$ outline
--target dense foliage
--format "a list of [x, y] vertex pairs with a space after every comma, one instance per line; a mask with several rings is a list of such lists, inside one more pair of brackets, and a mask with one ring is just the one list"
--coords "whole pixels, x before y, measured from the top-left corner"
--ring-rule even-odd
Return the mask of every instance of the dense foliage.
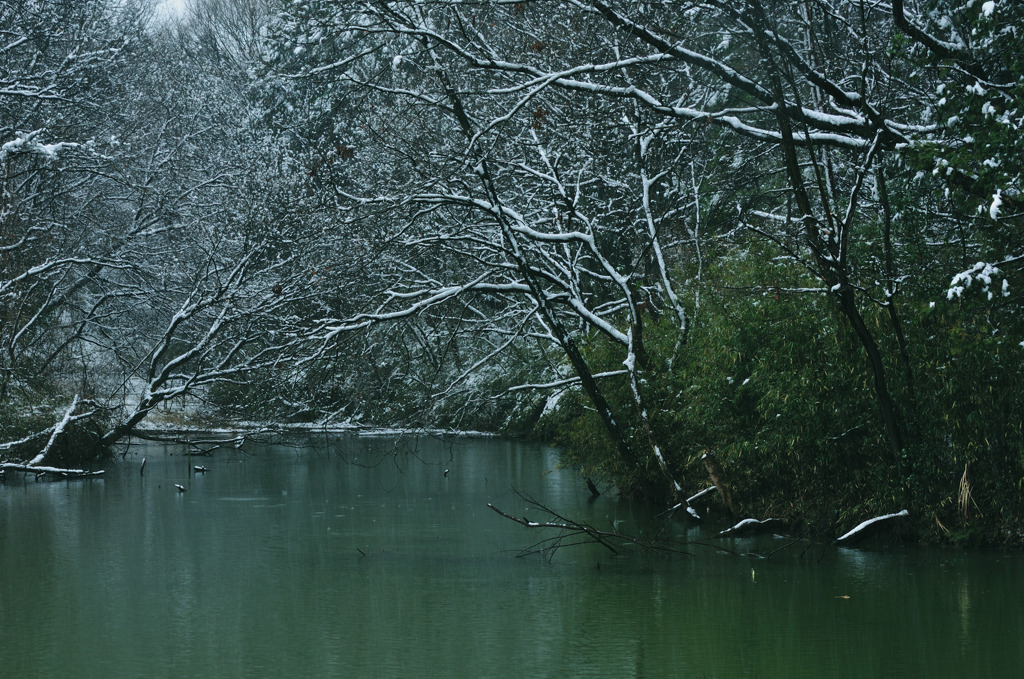
[[871, 514], [910, 508], [922, 536], [1020, 542], [1024, 477], [1021, 159], [1024, 116], [1024, 11], [1015, 1], [823, 0], [486, 2], [194, 0], [183, 18], [155, 15], [145, 2], [0, 2], [0, 181], [0, 343], [0, 455], [42, 461], [84, 440], [110, 447], [158, 416], [165, 422], [215, 411], [245, 421], [408, 424], [530, 432], [560, 440], [587, 476], [653, 502], [680, 504], [709, 483], [703, 455], [714, 451], [739, 512], [836, 532]]

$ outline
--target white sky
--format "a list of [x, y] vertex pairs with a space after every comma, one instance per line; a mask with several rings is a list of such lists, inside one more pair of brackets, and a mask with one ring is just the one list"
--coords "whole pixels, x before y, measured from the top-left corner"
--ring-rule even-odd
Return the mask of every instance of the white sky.
[[187, 0], [163, 0], [156, 5], [156, 12], [158, 16], [162, 15], [179, 16], [184, 12]]

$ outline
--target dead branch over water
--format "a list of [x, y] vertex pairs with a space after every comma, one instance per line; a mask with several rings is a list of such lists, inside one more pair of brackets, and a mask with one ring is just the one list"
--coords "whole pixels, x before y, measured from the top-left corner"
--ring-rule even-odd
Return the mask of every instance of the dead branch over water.
[[[517, 555], [521, 557], [539, 555], [550, 562], [559, 548], [590, 544], [599, 544], [613, 554], [617, 555], [630, 550], [669, 556], [676, 555], [694, 556], [697, 549], [758, 559], [768, 559], [792, 549], [797, 551], [796, 558], [805, 558], [812, 547], [827, 548], [827, 544], [803, 537], [777, 535], [784, 542], [765, 552], [739, 551], [724, 546], [718, 539], [731, 538], [744, 533], [733, 529], [724, 530], [714, 536], [715, 542], [677, 540], [665, 535], [643, 536], [632, 535], [615, 530], [604, 530], [585, 522], [569, 518], [518, 490], [513, 490], [530, 508], [547, 517], [539, 521], [522, 516], [515, 516], [489, 503], [488, 507], [501, 516], [527, 528], [555, 532], [521, 550]], [[764, 525], [765, 529], [779, 527], [779, 522], [772, 520], [760, 522], [748, 518], [740, 524], [753, 522]]]
[[646, 538], [627, 534], [614, 530], [603, 530], [587, 523], [569, 518], [519, 491], [514, 491], [518, 497], [525, 501], [530, 507], [545, 515], [548, 519], [539, 521], [513, 515], [489, 503], [488, 507], [505, 518], [532, 529], [554, 530], [555, 534], [546, 537], [523, 549], [517, 556], [526, 556], [538, 554], [550, 562], [557, 550], [563, 547], [594, 543], [599, 544], [613, 554], [619, 554], [623, 548], [632, 546], [641, 550], [667, 554], [681, 554], [691, 556], [691, 552], [684, 548], [696, 543], [683, 543], [662, 538]]

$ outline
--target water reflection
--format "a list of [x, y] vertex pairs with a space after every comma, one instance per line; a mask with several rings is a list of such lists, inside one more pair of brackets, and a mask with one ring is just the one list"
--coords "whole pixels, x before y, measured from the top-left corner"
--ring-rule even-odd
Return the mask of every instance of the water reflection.
[[[105, 479], [68, 483], [13, 483], [0, 489], [0, 657], [4, 676], [149, 677], [194, 676], [417, 677], [788, 677], [1015, 676], [1023, 660], [1019, 555], [964, 554], [908, 549], [879, 552], [827, 549], [801, 559], [789, 550], [765, 561], [702, 549], [687, 557], [615, 556], [594, 545], [560, 551], [551, 563], [512, 556], [540, 537], [486, 509], [489, 501], [517, 515], [531, 510], [512, 488], [597, 525], [639, 530], [651, 525], [653, 511], [605, 496], [595, 501], [571, 471], [558, 469], [555, 449], [502, 441], [450, 441], [347, 438], [314, 447], [249, 449], [203, 460], [210, 473], [191, 476], [188, 456], [148, 448], [114, 466]], [[729, 549], [767, 553], [773, 547], [732, 542]], [[141, 456], [149, 459], [144, 477], [137, 472]]]

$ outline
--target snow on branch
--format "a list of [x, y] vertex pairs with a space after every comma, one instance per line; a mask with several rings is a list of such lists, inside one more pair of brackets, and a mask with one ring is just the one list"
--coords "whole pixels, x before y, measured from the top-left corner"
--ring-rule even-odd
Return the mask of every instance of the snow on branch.
[[[577, 384], [581, 381], [579, 377], [573, 377], [545, 383], [528, 384], [516, 385], [507, 389], [508, 392], [513, 392], [527, 390], [533, 390], [554, 389]], [[628, 375], [628, 370], [617, 370], [592, 374], [592, 378], [597, 379], [619, 376]]]
[[970, 54], [965, 50], [963, 45], [941, 40], [930, 34], [920, 27], [912, 18], [907, 15], [904, 5], [904, 0], [892, 0], [891, 11], [895, 25], [906, 34], [929, 49], [941, 58], [951, 58], [973, 75], [981, 75], [980, 71]]
[[[951, 281], [947, 293], [947, 299], [951, 301], [962, 296], [966, 289], [970, 287], [974, 281], [978, 281], [982, 286], [981, 290], [991, 301], [994, 297], [994, 293], [991, 289], [994, 277], [1001, 273], [999, 268], [989, 263], [979, 261], [972, 267], [955, 275]], [[1003, 297], [1009, 296], [1009, 282], [1004, 278], [1002, 282], [1001, 293]]]
[[49, 161], [55, 160], [60, 152], [66, 149], [77, 148], [82, 145], [72, 142], [60, 142], [52, 144], [44, 144], [37, 139], [44, 130], [40, 129], [27, 133], [23, 132], [18, 134], [14, 140], [4, 143], [0, 148], [0, 162], [4, 162], [8, 156], [23, 153], [30, 153], [42, 156]]

